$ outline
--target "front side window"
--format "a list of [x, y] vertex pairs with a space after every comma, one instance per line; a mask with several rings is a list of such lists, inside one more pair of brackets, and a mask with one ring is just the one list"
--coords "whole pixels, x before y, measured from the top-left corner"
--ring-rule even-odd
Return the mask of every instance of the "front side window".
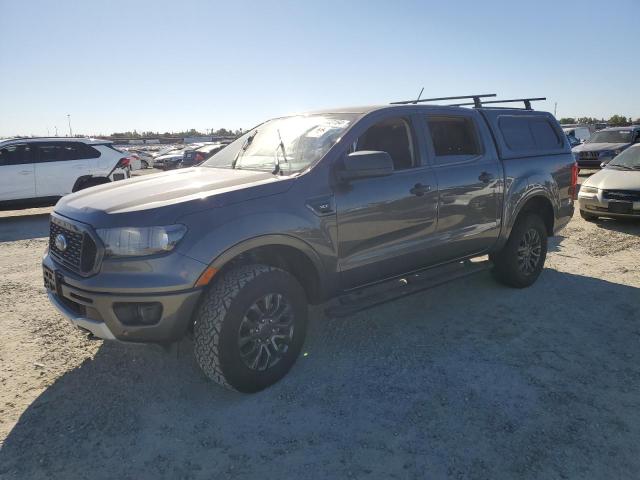
[[230, 168], [266, 171], [282, 174], [290, 174], [302, 171], [323, 157], [340, 138], [358, 116], [354, 114], [313, 114], [280, 118], [268, 121], [256, 127], [214, 155], [201, 165], [205, 167]]
[[10, 145], [0, 149], [0, 166], [7, 166], [31, 163], [31, 150], [28, 144], [19, 144], [17, 145]]
[[389, 154], [393, 161], [394, 170], [401, 170], [411, 168], [415, 166], [415, 157], [410, 125], [410, 120], [403, 118], [392, 118], [380, 122], [372, 126], [363, 134], [358, 139], [353, 146], [352, 151], [383, 151]]
[[471, 119], [467, 117], [457, 116], [432, 116], [427, 119], [428, 125], [436, 157], [459, 156], [475, 156], [482, 153], [475, 125]]

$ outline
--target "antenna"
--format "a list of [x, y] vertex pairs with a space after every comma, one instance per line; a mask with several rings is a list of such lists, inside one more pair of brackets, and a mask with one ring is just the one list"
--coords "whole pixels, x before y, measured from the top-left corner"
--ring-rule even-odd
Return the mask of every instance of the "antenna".
[[423, 86], [415, 102], [417, 104], [420, 100], [422, 94], [424, 90], [424, 88]]
[[414, 104], [426, 102], [445, 100], [472, 99], [474, 102], [473, 104], [478, 108], [482, 106], [481, 98], [494, 97], [498, 96], [494, 92], [494, 94], [487, 94], [469, 95], [463, 96], [441, 97], [424, 99], [410, 100], [392, 102], [390, 103], [395, 105], [406, 104]]

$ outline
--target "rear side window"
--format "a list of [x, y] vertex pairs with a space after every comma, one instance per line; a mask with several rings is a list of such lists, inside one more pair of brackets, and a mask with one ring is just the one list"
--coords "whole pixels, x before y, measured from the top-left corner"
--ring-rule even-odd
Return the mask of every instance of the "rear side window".
[[542, 117], [510, 116], [501, 116], [498, 123], [505, 142], [512, 152], [528, 152], [534, 150], [550, 150], [562, 147], [563, 143], [560, 139], [555, 129], [547, 119]]
[[459, 116], [434, 116], [426, 118], [428, 125], [436, 157], [457, 156], [475, 156], [482, 153], [482, 149], [479, 142], [476, 128], [471, 118]]
[[51, 143], [45, 143], [37, 144], [38, 154], [38, 162], [53, 162], [88, 159], [91, 158], [96, 158], [100, 156], [100, 152], [92, 147], [80, 142], [53, 142]]
[[28, 144], [19, 144], [17, 145], [10, 145], [0, 149], [0, 166], [7, 166], [25, 164], [32, 162], [32, 151]]

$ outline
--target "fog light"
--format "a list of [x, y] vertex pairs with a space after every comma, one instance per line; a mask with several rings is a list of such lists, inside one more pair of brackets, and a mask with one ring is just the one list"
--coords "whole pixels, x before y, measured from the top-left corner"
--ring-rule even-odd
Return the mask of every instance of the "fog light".
[[121, 323], [125, 325], [150, 325], [157, 324], [161, 317], [163, 308], [161, 303], [157, 302], [139, 303], [135, 303], [114, 303], [113, 308], [114, 312]]

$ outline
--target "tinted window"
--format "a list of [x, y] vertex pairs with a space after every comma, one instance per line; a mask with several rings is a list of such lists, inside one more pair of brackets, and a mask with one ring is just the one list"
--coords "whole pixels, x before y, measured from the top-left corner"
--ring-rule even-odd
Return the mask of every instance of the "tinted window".
[[435, 151], [436, 156], [478, 155], [482, 153], [479, 142], [475, 126], [472, 120], [466, 117], [442, 116], [434, 116], [427, 119], [432, 141]]
[[357, 141], [355, 147], [354, 151], [361, 151], [366, 150], [387, 152], [392, 158], [395, 170], [400, 170], [410, 168], [415, 165], [414, 158], [414, 151], [410, 125], [408, 120], [403, 118], [396, 118], [383, 121], [369, 128]]
[[499, 126], [506, 144], [513, 152], [522, 151], [528, 151], [538, 149], [555, 149], [562, 146], [562, 142], [555, 129], [547, 119], [539, 117], [511, 116], [501, 116], [499, 122]]
[[4, 166], [24, 164], [31, 162], [31, 150], [29, 146], [25, 144], [19, 144], [17, 145], [12, 145], [4, 147], [0, 149], [0, 166]]
[[37, 144], [39, 162], [51, 162], [76, 160], [92, 158], [96, 158], [100, 156], [100, 152], [97, 150], [85, 144], [78, 142], [53, 142], [51, 143], [43, 143]]

